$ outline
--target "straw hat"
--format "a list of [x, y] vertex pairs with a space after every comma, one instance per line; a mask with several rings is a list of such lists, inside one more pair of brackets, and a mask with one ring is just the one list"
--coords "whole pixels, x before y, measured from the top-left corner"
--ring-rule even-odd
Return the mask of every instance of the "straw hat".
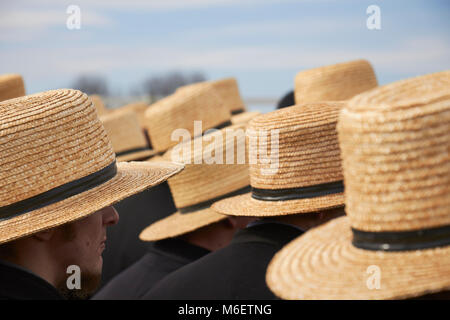
[[[338, 102], [325, 102], [294, 106], [274, 111], [253, 119], [248, 126], [251, 192], [246, 194], [218, 201], [211, 207], [218, 212], [227, 215], [246, 216], [276, 216], [312, 212], [342, 206], [344, 202], [341, 161], [336, 129], [336, 125], [339, 111], [343, 104]], [[278, 150], [278, 167], [270, 168], [271, 164], [264, 160], [259, 152], [262, 148], [262, 153], [272, 150], [273, 160], [277, 158], [273, 150]], [[279, 131], [279, 139], [268, 135], [266, 140], [258, 137], [260, 130]]]
[[181, 87], [177, 90], [180, 91], [189, 90], [195, 87], [206, 86], [213, 86], [217, 93], [220, 97], [225, 103], [231, 114], [231, 124], [247, 123], [253, 118], [261, 113], [258, 111], [247, 112], [244, 103], [241, 98], [237, 82], [235, 78], [226, 78], [221, 80], [213, 81], [208, 81], [196, 83]]
[[[393, 83], [354, 97], [342, 111], [338, 128], [342, 152], [346, 194], [346, 217], [336, 219], [307, 233], [289, 244], [278, 253], [268, 267], [267, 282], [273, 292], [284, 299], [396, 299], [414, 297], [450, 289], [450, 152], [450, 70]], [[368, 289], [370, 267], [379, 270], [380, 289]]]
[[[209, 86], [195, 86], [187, 90], [183, 90], [160, 100], [149, 107], [145, 113], [145, 127], [148, 133], [149, 139], [154, 150], [158, 152], [162, 152], [179, 143], [176, 139], [172, 140], [172, 133], [178, 129], [187, 129], [191, 137], [198, 135], [211, 128], [219, 128], [224, 127], [230, 124], [230, 114], [226, 106], [226, 101], [222, 101], [213, 87]], [[197, 133], [194, 130], [194, 121], [201, 121], [202, 132]]]
[[182, 165], [131, 162], [127, 163], [116, 162], [115, 156], [105, 130], [97, 116], [95, 107], [86, 94], [76, 90], [64, 89], [50, 91], [8, 100], [0, 103], [0, 244], [82, 218], [131, 195], [162, 182], [182, 169]]
[[101, 116], [106, 114], [109, 112], [107, 108], [105, 106], [102, 99], [99, 95], [93, 94], [95, 95], [90, 95], [89, 97], [97, 110], [98, 116]]
[[231, 123], [234, 124], [246, 124], [251, 120], [257, 116], [259, 116], [261, 113], [258, 111], [253, 111], [249, 112], [243, 112], [232, 116], [231, 119]]
[[[237, 159], [241, 150], [245, 153], [245, 125], [233, 125], [184, 143], [168, 151], [163, 157], [167, 160], [173, 159], [174, 155], [184, 148], [191, 151], [187, 157], [181, 159], [185, 165], [185, 170], [168, 182], [176, 206], [178, 211], [166, 218], [152, 224], [141, 233], [140, 239], [146, 241], [154, 241], [177, 236], [193, 231], [226, 218], [210, 209], [210, 205], [218, 199], [247, 191], [249, 187], [249, 178], [247, 162], [244, 158], [244, 164], [238, 164]], [[224, 164], [209, 164], [203, 159], [203, 155], [214, 142], [222, 141], [220, 158]], [[234, 162], [227, 164], [226, 157], [234, 151]], [[226, 132], [238, 132], [242, 134], [240, 140]], [[202, 146], [203, 152], [197, 147]]]
[[25, 95], [25, 91], [24, 82], [22, 78], [19, 74], [4, 74], [0, 76], [0, 101], [2, 101], [18, 97]]
[[114, 112], [121, 113], [121, 112], [125, 112], [134, 111], [137, 116], [139, 123], [139, 124], [143, 129], [145, 126], [145, 112], [148, 108], [148, 103], [141, 101], [139, 102], [134, 102], [123, 106], [119, 108], [114, 110]]
[[113, 112], [101, 117], [100, 118], [111, 142], [118, 161], [142, 160], [150, 157], [156, 153], [148, 145], [143, 129], [141, 129], [136, 113], [130, 110], [131, 111]]
[[371, 89], [377, 86], [377, 80], [373, 69], [369, 62], [365, 60], [356, 60], [349, 62], [326, 66], [321, 67], [300, 72], [295, 76], [295, 88], [294, 92], [296, 104], [300, 104], [321, 101], [340, 101], [347, 100], [358, 94]]
[[244, 112], [246, 109], [239, 92], [238, 84], [235, 78], [227, 78], [211, 82], [212, 85], [217, 89], [219, 94], [224, 101], [227, 101], [227, 105], [229, 109], [231, 114], [234, 115]]
[[244, 103], [241, 98], [237, 81], [235, 78], [225, 78], [220, 80], [212, 81], [207, 81], [195, 83], [178, 88], [177, 91], [180, 92], [185, 90], [189, 90], [195, 87], [198, 87], [211, 85], [216, 89], [218, 94], [222, 100], [226, 102], [226, 105], [232, 115], [235, 115], [246, 111]]

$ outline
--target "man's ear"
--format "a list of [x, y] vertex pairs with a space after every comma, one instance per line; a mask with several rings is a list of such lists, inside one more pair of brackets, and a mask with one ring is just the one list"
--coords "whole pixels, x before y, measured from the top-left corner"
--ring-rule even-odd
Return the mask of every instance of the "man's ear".
[[47, 230], [41, 231], [31, 236], [40, 241], [49, 241], [52, 237], [54, 234], [55, 230], [53, 229], [49, 229]]

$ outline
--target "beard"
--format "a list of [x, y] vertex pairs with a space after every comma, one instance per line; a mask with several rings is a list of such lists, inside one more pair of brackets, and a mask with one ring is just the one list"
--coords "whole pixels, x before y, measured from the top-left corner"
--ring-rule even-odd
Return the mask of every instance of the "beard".
[[92, 295], [98, 288], [101, 282], [101, 273], [89, 273], [81, 271], [80, 289], [69, 289], [67, 285], [66, 281], [64, 281], [57, 286], [57, 290], [59, 291], [62, 296], [68, 300], [85, 300], [89, 299]]

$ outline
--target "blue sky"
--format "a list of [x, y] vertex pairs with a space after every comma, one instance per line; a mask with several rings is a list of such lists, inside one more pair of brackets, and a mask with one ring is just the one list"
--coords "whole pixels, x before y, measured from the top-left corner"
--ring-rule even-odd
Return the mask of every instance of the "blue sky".
[[[83, 0], [52, 0], [26, 1], [17, 0], [0, 2], [0, 73], [21, 73], [24, 77], [28, 93], [66, 87], [80, 74], [96, 74], [107, 77], [111, 91], [120, 95], [127, 95], [147, 77], [175, 70], [189, 71], [202, 71], [210, 80], [231, 76], [237, 77], [243, 97], [259, 97], [278, 98], [294, 85], [295, 74], [301, 70], [361, 58], [368, 59], [374, 66], [378, 79], [381, 84], [417, 75], [450, 69], [450, 1], [390, 1], [262, 0], [168, 0], [128, 1], [106, 0], [95, 1]], [[366, 26], [366, 8], [373, 3], [381, 8], [381, 30], [368, 30]], [[66, 26], [67, 6], [75, 4], [81, 8], [81, 30], [68, 30]]]

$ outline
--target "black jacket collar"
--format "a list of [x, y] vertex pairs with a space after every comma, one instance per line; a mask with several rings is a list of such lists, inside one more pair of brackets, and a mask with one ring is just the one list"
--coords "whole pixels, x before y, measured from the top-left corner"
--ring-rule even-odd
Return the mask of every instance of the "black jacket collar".
[[4, 261], [0, 261], [0, 300], [62, 300], [63, 298], [56, 289], [49, 283], [43, 279], [24, 269]]
[[192, 261], [197, 259], [211, 252], [206, 249], [189, 243], [185, 241], [178, 238], [170, 238], [154, 242], [149, 249], [150, 252], [155, 252], [167, 256], [171, 256], [172, 258]]
[[293, 225], [268, 220], [263, 222], [250, 226], [244, 229], [238, 231], [233, 238], [231, 244], [243, 243], [248, 242], [264, 242], [275, 245], [283, 245], [289, 242], [304, 233], [299, 228]]

